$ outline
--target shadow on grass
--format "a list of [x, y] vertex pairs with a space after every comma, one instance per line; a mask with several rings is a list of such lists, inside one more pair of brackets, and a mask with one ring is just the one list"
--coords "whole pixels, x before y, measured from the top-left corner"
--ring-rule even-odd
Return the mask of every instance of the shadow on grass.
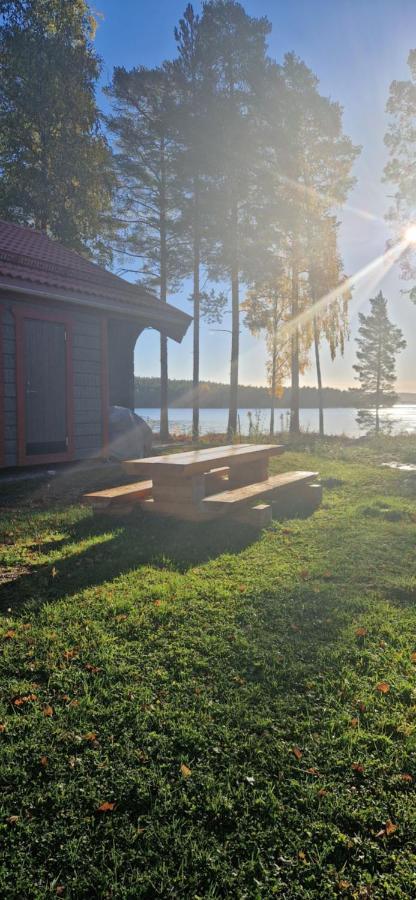
[[[20, 575], [17, 569], [13, 579], [1, 587], [0, 612], [4, 614], [10, 607], [14, 614], [27, 604], [34, 608], [92, 586], [96, 586], [130, 571], [151, 566], [184, 573], [190, 568], [223, 554], [237, 554], [258, 539], [259, 531], [247, 525], [238, 525], [222, 520], [204, 523], [186, 522], [143, 514], [138, 511], [127, 518], [101, 515], [82, 520], [69, 528], [67, 537], [60, 541], [35, 542], [39, 550], [45, 553], [74, 546], [74, 552], [53, 562], [32, 567], [29, 572], [23, 567]], [[93, 541], [85, 550], [76, 546], [86, 541]]]

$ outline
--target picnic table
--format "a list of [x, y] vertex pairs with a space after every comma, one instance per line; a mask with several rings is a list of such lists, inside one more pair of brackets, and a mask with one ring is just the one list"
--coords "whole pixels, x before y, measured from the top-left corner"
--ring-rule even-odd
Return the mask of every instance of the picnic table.
[[194, 521], [203, 521], [225, 515], [242, 522], [263, 526], [271, 520], [273, 503], [308, 491], [320, 496], [320, 487], [313, 484], [318, 472], [293, 471], [271, 476], [268, 471], [270, 459], [284, 452], [284, 447], [276, 444], [237, 444], [124, 461], [123, 467], [128, 474], [142, 479], [131, 484], [85, 495], [83, 499], [97, 510], [128, 512], [138, 503], [145, 510], [161, 515]]

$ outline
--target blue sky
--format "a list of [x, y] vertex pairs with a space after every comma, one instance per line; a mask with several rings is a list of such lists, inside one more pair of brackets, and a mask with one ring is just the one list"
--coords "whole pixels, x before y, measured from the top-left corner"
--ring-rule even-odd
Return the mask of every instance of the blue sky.
[[[345, 132], [364, 149], [355, 167], [357, 184], [349, 199], [352, 210], [343, 212], [340, 238], [345, 270], [350, 276], [382, 253], [389, 233], [382, 218], [389, 204], [389, 187], [380, 182], [386, 157], [383, 139], [387, 122], [385, 106], [391, 81], [408, 77], [407, 58], [409, 50], [416, 46], [416, 0], [254, 0], [248, 0], [243, 5], [249, 14], [268, 17], [273, 26], [268, 51], [279, 61], [287, 51], [294, 50], [319, 77], [321, 92], [340, 102], [344, 108]], [[104, 61], [102, 84], [111, 80], [113, 66], [156, 65], [175, 53], [173, 30], [186, 5], [186, 0], [161, 0], [151, 3], [140, 0], [97, 0], [94, 8], [102, 15], [95, 44]], [[409, 346], [397, 363], [400, 390], [416, 391], [416, 367], [414, 349], [416, 330], [416, 307], [402, 293], [403, 286], [396, 266], [378, 282], [368, 281], [354, 293], [351, 305], [351, 338], [344, 357], [332, 363], [327, 352], [322, 353], [325, 384], [342, 387], [352, 386], [358, 311], [367, 311], [369, 297], [381, 287], [389, 300], [390, 316], [404, 331]], [[201, 378], [227, 381], [229, 373], [229, 335], [203, 327], [201, 352]], [[265, 382], [263, 342], [242, 331], [240, 383], [261, 384]], [[136, 373], [144, 375], [158, 375], [158, 339], [156, 333], [146, 332], [139, 339], [136, 349]], [[192, 376], [192, 339], [190, 333], [179, 346], [170, 341], [170, 376], [179, 378]], [[171, 298], [172, 303], [191, 311], [185, 290]], [[315, 384], [315, 375], [312, 367], [304, 376], [303, 384]], [[356, 210], [371, 214], [361, 216]]]

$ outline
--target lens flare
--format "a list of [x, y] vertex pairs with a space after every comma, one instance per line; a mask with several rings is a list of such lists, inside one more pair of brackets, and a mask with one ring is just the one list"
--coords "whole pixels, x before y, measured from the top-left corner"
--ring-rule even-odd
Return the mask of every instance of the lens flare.
[[405, 233], [405, 237], [406, 241], [410, 244], [416, 244], [416, 224], [412, 224], [407, 227]]

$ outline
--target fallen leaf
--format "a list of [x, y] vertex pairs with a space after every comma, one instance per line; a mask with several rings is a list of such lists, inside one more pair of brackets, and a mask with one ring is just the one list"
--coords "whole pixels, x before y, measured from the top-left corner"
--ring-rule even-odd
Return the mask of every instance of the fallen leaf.
[[301, 850], [299, 851], [298, 852], [298, 858], [303, 861], [306, 860], [306, 854], [304, 853], [305, 852]]
[[120, 622], [124, 621], [128, 619], [128, 614], [119, 614], [115, 616], [115, 620], [116, 622]]
[[43, 715], [46, 717], [52, 717], [54, 713], [54, 711], [53, 707], [48, 704], [46, 704], [43, 708]]
[[303, 754], [299, 747], [298, 746], [294, 746], [293, 748], [292, 746], [292, 751], [295, 756], [297, 760], [300, 760], [302, 758]]
[[376, 690], [384, 694], [388, 693], [390, 690], [390, 684], [384, 681], [380, 681], [376, 686]]
[[96, 741], [97, 737], [97, 734], [94, 732], [89, 732], [85, 734], [84, 733], [83, 738], [84, 740], [89, 742], [93, 742]]
[[74, 658], [77, 654], [77, 650], [73, 649], [69, 649], [71, 650], [66, 650], [63, 655], [65, 660], [69, 661], [70, 660]]
[[407, 773], [404, 773], [400, 775], [401, 779], [401, 780], [405, 782], [410, 783], [413, 781], [413, 776]]
[[340, 880], [337, 884], [338, 889], [342, 891], [347, 890], [351, 886], [349, 882], [345, 880]]
[[359, 719], [355, 717], [350, 720], [350, 726], [353, 728], [357, 728], [359, 724]]
[[328, 790], [324, 788], [320, 788], [317, 793], [319, 797], [322, 797], [327, 795], [328, 794]]
[[188, 778], [192, 773], [191, 769], [189, 767], [182, 763], [180, 767], [180, 769], [181, 773], [184, 778]]
[[412, 662], [415, 663], [416, 663], [416, 651], [415, 651], [411, 653], [411, 657], [410, 657]]
[[160, 606], [162, 601], [159, 599], [157, 599], [153, 601], [154, 605], [158, 607], [159, 606]]
[[55, 891], [56, 895], [59, 896], [63, 896], [65, 889], [63, 885], [57, 885]]
[[309, 570], [305, 569], [300, 571], [300, 576], [302, 579], [306, 579], [309, 578], [310, 574]]
[[84, 668], [93, 674], [98, 674], [101, 670], [101, 668], [97, 666], [90, 663], [86, 663]]
[[48, 763], [49, 761], [47, 756], [44, 755], [40, 757], [40, 762], [41, 766], [46, 767], [48, 766]]
[[19, 821], [20, 817], [21, 816], [16, 815], [12, 815], [7, 818], [7, 820], [8, 824], [13, 825], [17, 823]]
[[96, 811], [100, 813], [104, 813], [111, 812], [116, 808], [116, 804], [115, 802], [111, 802], [105, 801], [98, 807]]
[[4, 638], [7, 639], [12, 639], [16, 637], [16, 631], [12, 629], [10, 629], [5, 633]]
[[352, 765], [352, 769], [356, 772], [360, 774], [363, 774], [364, 770], [364, 768], [362, 764], [357, 763], [353, 763]]
[[6, 731], [6, 725], [2, 723], [0, 723], [0, 733], [2, 733]]
[[375, 836], [377, 838], [388, 836], [394, 833], [398, 829], [398, 825], [394, 824], [389, 818], [385, 825]]
[[306, 770], [306, 772], [309, 774], [315, 776], [319, 776], [320, 773], [319, 772], [316, 768], [312, 767], [311, 767]]
[[58, 572], [58, 571], [54, 565], [51, 570], [51, 576], [53, 579], [57, 576]]
[[355, 632], [356, 637], [361, 638], [361, 637], [365, 637], [367, 634], [368, 633], [366, 628], [364, 627], [358, 627]]
[[20, 706], [24, 705], [29, 702], [34, 702], [38, 699], [36, 694], [29, 694], [21, 697], [16, 698], [12, 701], [14, 706], [20, 707]]
[[357, 707], [360, 712], [363, 713], [366, 711], [366, 705], [362, 702], [361, 701], [357, 703]]

